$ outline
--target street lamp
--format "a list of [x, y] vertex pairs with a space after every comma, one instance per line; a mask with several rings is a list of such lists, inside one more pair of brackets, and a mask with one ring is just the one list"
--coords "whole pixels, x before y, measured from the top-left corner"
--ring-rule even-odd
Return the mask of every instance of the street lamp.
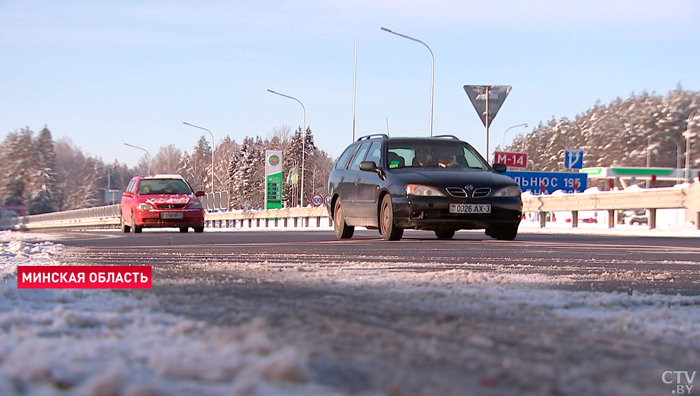
[[126, 143], [124, 143], [124, 145], [141, 150], [145, 152], [147, 152], [146, 153], [148, 157], [147, 172], [150, 176], [150, 168], [151, 158], [150, 154], [146, 149], [133, 145]]
[[381, 26], [381, 30], [385, 31], [404, 38], [417, 42], [424, 45], [430, 52], [432, 60], [431, 85], [431, 101], [430, 124], [430, 136], [433, 137], [433, 108], [434, 86], [434, 56], [432, 51], [429, 46], [425, 43], [417, 39], [398, 33], [386, 28], [382, 27]]
[[277, 92], [269, 89], [267, 89], [268, 92], [291, 99], [296, 101], [302, 106], [303, 112], [303, 120], [302, 143], [302, 156], [301, 179], [301, 189], [300, 206], [304, 207], [303, 203], [304, 195], [304, 180], [305, 158], [305, 140], [306, 134], [305, 111], [305, 107], [301, 101], [293, 97], [283, 94]]
[[518, 127], [522, 127], [520, 126], [527, 128], [528, 126], [528, 124], [527, 123], [523, 123], [521, 124], [515, 125], [508, 128], [504, 131], [503, 136], [501, 148], [501, 150], [504, 150], [505, 148], [505, 138], [506, 134], [510, 129]]
[[211, 179], [212, 177], [211, 186], [211, 193], [214, 194], [214, 158], [215, 142], [214, 137], [212, 132], [205, 128], [185, 122], [183, 122], [183, 124], [196, 128], [208, 131], [212, 138], [212, 154], [211, 175]]
[[686, 130], [684, 134], [686, 139], [686, 147], [685, 168], [684, 177], [685, 181], [690, 181], [690, 138], [691, 138], [690, 134], [691, 130], [690, 125], [690, 121], [695, 115], [699, 108], [695, 108], [688, 118]]

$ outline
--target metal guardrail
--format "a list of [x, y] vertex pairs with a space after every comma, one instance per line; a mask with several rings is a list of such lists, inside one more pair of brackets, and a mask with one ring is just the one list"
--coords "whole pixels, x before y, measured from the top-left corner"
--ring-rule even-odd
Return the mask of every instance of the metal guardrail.
[[[535, 196], [523, 195], [524, 212], [572, 212], [572, 227], [577, 227], [578, 211], [607, 210], [612, 219], [616, 210], [635, 209], [648, 209], [651, 213], [649, 228], [655, 228], [655, 209], [687, 208], [696, 214], [695, 225], [700, 231], [700, 182], [696, 181], [691, 184], [686, 184], [665, 188], [641, 189], [628, 189], [620, 191], [603, 191], [568, 194], [558, 194]], [[80, 227], [114, 227], [120, 224], [119, 204], [107, 206], [37, 215], [33, 215], [0, 220], [0, 230], [19, 230]], [[285, 227], [309, 227], [310, 219], [316, 218], [316, 225], [320, 226], [322, 218], [328, 217], [326, 208], [322, 206], [313, 208], [288, 208], [284, 209], [219, 212], [207, 213], [205, 217], [208, 227], [228, 228], [242, 226], [247, 222], [248, 228], [269, 227], [272, 221], [276, 227], [281, 219]], [[541, 226], [544, 226], [545, 216], [541, 216]], [[608, 224], [613, 227], [615, 222], [610, 220]], [[288, 219], [293, 219], [293, 225], [289, 225]], [[332, 223], [328, 218], [328, 225]]]

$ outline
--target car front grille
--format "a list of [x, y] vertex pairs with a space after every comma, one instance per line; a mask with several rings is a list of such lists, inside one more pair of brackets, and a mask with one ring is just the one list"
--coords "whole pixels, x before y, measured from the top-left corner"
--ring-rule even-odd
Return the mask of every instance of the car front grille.
[[485, 187], [481, 187], [483, 188], [477, 188], [473, 191], [472, 196], [474, 198], [481, 198], [485, 197], [489, 195], [491, 191], [491, 188]]
[[456, 187], [447, 187], [446, 189], [449, 194], [456, 197], [463, 197], [461, 198], [467, 197], [466, 191], [462, 188]]
[[161, 204], [156, 206], [159, 209], [184, 209], [186, 205], [184, 204]]
[[475, 189], [469, 193], [463, 188], [457, 187], [447, 187], [446, 189], [448, 193], [452, 196], [461, 198], [465, 198], [470, 196], [473, 198], [483, 198], [488, 196], [491, 192], [491, 188], [487, 187], [483, 187]]

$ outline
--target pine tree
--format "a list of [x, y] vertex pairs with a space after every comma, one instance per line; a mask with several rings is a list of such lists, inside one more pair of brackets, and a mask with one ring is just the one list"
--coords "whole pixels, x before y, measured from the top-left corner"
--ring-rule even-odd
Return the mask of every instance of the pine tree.
[[23, 205], [27, 206], [28, 202], [31, 197], [31, 184], [30, 180], [34, 168], [33, 164], [34, 158], [34, 146], [33, 133], [28, 127], [17, 132], [10, 133], [7, 137], [3, 145], [2, 158], [2, 178], [4, 182], [0, 187], [0, 193], [6, 202], [11, 201], [15, 205]]
[[30, 203], [29, 214], [36, 214], [52, 212], [56, 211], [56, 203], [53, 195], [58, 176], [55, 169], [56, 165], [56, 155], [54, 149], [54, 144], [51, 133], [47, 127], [44, 127], [37, 138], [35, 144], [35, 157], [32, 184], [32, 189], [34, 193]]

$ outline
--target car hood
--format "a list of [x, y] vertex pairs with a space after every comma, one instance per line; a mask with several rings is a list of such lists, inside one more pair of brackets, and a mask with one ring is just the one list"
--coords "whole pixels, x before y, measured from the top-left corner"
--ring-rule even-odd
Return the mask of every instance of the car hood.
[[394, 172], [397, 178], [406, 183], [415, 183], [439, 186], [460, 186], [466, 184], [473, 184], [479, 186], [502, 186], [517, 185], [517, 183], [510, 177], [489, 171], [477, 170], [443, 169], [439, 168], [419, 170], [413, 169], [409, 172]]
[[145, 202], [152, 205], [175, 204], [185, 204], [189, 203], [192, 197], [191, 195], [179, 194], [157, 194], [153, 195], [142, 196], [142, 200]]

